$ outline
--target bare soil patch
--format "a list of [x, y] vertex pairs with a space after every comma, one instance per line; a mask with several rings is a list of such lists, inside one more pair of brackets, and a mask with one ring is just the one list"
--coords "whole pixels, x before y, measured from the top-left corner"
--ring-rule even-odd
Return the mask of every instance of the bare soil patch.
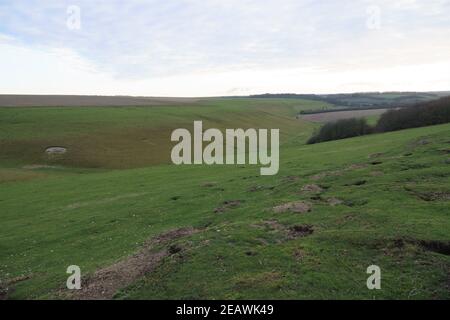
[[214, 187], [218, 184], [215, 182], [205, 182], [201, 184], [201, 187], [209, 188]]
[[285, 241], [292, 240], [303, 237], [306, 237], [314, 233], [314, 229], [312, 225], [302, 224], [291, 226], [286, 226], [280, 223], [276, 220], [267, 220], [262, 223], [263, 226], [272, 230], [279, 232], [282, 236], [281, 235], [280, 243]]
[[313, 227], [310, 225], [296, 225], [289, 228], [289, 237], [292, 239], [294, 239], [311, 235], [314, 231]]
[[25, 281], [31, 278], [31, 274], [27, 275], [18, 276], [14, 278], [4, 281], [0, 281], [0, 300], [7, 300], [8, 298], [8, 294], [15, 290], [14, 289], [13, 285], [14, 285], [20, 282]]
[[345, 169], [346, 171], [357, 170], [364, 169], [368, 166], [365, 164], [353, 164], [351, 165]]
[[159, 244], [163, 244], [169, 241], [194, 234], [194, 233], [198, 232], [198, 230], [191, 227], [184, 227], [186, 228], [181, 228], [168, 231], [157, 236], [150, 240], [148, 244], [152, 244], [154, 243]]
[[251, 192], [255, 192], [267, 190], [273, 190], [276, 188], [273, 186], [269, 186], [258, 185], [250, 187], [248, 191]]
[[283, 178], [284, 182], [295, 182], [299, 180], [299, 176], [287, 176]]
[[241, 200], [230, 200], [228, 201], [224, 201], [221, 206], [218, 207], [214, 209], [214, 212], [217, 213], [222, 213], [230, 209], [233, 209], [238, 207], [243, 201]]
[[344, 203], [344, 201], [334, 197], [327, 199], [327, 203], [331, 206], [333, 206], [333, 207]]
[[258, 253], [257, 252], [252, 250], [249, 250], [245, 252], [245, 255], [250, 256], [256, 256]]
[[278, 272], [273, 271], [267, 272], [258, 273], [250, 275], [238, 276], [234, 277], [232, 281], [234, 282], [234, 290], [239, 291], [244, 289], [257, 288], [261, 288], [262, 286], [276, 289], [280, 290], [282, 287], [282, 283], [283, 275]]
[[371, 154], [367, 157], [370, 159], [374, 159], [379, 158], [385, 155], [383, 154], [385, 153], [374, 153], [372, 154]]
[[366, 184], [368, 182], [365, 180], [358, 180], [344, 185], [347, 186], [361, 186]]
[[292, 202], [283, 204], [275, 207], [273, 209], [275, 213], [284, 213], [288, 212], [297, 213], [306, 213], [311, 211], [312, 209], [312, 205], [303, 201], [295, 201], [297, 202]]
[[327, 175], [327, 173], [319, 173], [321, 174], [317, 174], [310, 177], [310, 179], [315, 181], [320, 180], [326, 177]]
[[181, 251], [181, 247], [171, 246], [158, 251], [154, 251], [155, 246], [168, 243], [169, 241], [188, 236], [198, 231], [191, 227], [187, 227], [174, 230], [161, 234], [148, 241], [142, 249], [134, 255], [105, 268], [98, 270], [84, 282], [82, 284], [82, 289], [75, 292], [71, 298], [83, 300], [96, 300], [111, 299], [119, 289], [126, 287], [149, 272], [153, 271], [159, 264], [163, 258]]
[[11, 285], [30, 279], [31, 277], [31, 275], [21, 275], [23, 276], [19, 276], [11, 279], [7, 282], [9, 284], [7, 285]]
[[416, 196], [423, 200], [428, 202], [437, 201], [449, 201], [450, 199], [450, 193], [448, 192], [440, 192], [436, 191], [434, 192], [427, 192], [421, 193], [415, 192]]
[[306, 254], [301, 248], [298, 248], [294, 250], [293, 255], [295, 259], [295, 260], [300, 261], [301, 261], [305, 258]]
[[276, 220], [266, 220], [268, 221], [264, 221], [263, 224], [271, 229], [276, 230], [284, 230], [285, 228], [285, 226], [281, 224]]
[[323, 192], [323, 188], [315, 184], [309, 184], [304, 186], [303, 186], [301, 190], [302, 192], [313, 193], [319, 193]]
[[325, 177], [332, 176], [342, 176], [343, 174], [342, 170], [337, 170], [335, 171], [331, 171], [319, 173], [314, 175], [310, 177], [311, 180], [316, 181], [324, 179]]
[[346, 200], [342, 203], [345, 205], [349, 207], [363, 206], [367, 204], [368, 202], [368, 200], [364, 199], [360, 199], [356, 200]]
[[340, 176], [344, 175], [344, 173], [348, 171], [359, 170], [364, 169], [368, 167], [367, 164], [353, 164], [343, 169], [331, 171], [327, 171], [316, 174], [310, 177], [311, 180], [316, 181], [321, 180], [329, 176]]
[[322, 202], [323, 200], [322, 196], [319, 194], [315, 194], [311, 196], [310, 199], [314, 201]]

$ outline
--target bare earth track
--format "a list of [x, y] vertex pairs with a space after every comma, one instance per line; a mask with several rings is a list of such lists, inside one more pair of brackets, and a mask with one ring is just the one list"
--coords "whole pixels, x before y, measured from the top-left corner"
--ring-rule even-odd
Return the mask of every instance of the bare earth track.
[[165, 247], [157, 252], [153, 248], [158, 245], [165, 245], [170, 241], [191, 235], [199, 231], [190, 227], [172, 230], [162, 234], [150, 240], [140, 251], [133, 255], [112, 265], [97, 271], [84, 283], [82, 289], [74, 293], [73, 298], [83, 300], [97, 300], [112, 299], [117, 290], [126, 287], [147, 273], [154, 270], [164, 258], [174, 253], [175, 250]]

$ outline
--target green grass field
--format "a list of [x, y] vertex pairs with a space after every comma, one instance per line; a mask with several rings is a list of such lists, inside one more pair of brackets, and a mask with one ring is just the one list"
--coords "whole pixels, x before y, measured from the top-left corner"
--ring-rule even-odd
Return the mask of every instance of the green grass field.
[[[294, 136], [304, 136], [313, 125], [306, 122], [296, 121], [295, 116], [299, 110], [324, 107], [324, 103], [301, 100], [276, 99], [271, 101], [260, 99], [213, 99], [192, 106], [134, 107], [121, 108], [117, 107], [13, 108], [0, 108], [0, 165], [14, 168], [19, 165], [42, 164], [53, 165], [57, 164], [70, 167], [120, 169], [142, 167], [170, 162], [170, 133], [177, 128], [192, 128], [193, 120], [203, 120], [204, 126], [222, 129], [229, 128], [252, 128], [282, 128], [281, 137], [282, 141], [290, 140]], [[42, 152], [47, 146], [66, 146], [70, 151], [64, 158], [48, 159]]]
[[[144, 249], [154, 263], [139, 276], [125, 276], [112, 297], [121, 299], [450, 299], [450, 242], [449, 200], [450, 190], [450, 124], [361, 137], [313, 145], [305, 145], [305, 141], [317, 125], [294, 118], [300, 110], [326, 107], [323, 103], [290, 99], [209, 99], [192, 106], [84, 108], [0, 108], [0, 299], [33, 299], [80, 298], [65, 288], [67, 266], [80, 265], [84, 279], [96, 279], [95, 273], [114, 265], [116, 273], [138, 268], [131, 256]], [[280, 151], [280, 173], [275, 176], [259, 176], [259, 166], [170, 166], [170, 132], [177, 127], [192, 128], [193, 120], [203, 120], [206, 127], [229, 128], [280, 128], [282, 144]], [[373, 264], [380, 266], [382, 273], [382, 290], [371, 291], [366, 288], [366, 268]], [[312, 208], [307, 213], [275, 212], [274, 207], [301, 200]], [[49, 146], [66, 146], [68, 151], [64, 156], [48, 158], [43, 151]], [[191, 228], [194, 232], [178, 237], [169, 237], [167, 231]]]

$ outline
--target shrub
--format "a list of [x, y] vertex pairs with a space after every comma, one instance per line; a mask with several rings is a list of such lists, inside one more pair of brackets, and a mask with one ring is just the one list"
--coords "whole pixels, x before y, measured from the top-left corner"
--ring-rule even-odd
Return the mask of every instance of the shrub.
[[368, 125], [365, 119], [347, 119], [339, 120], [335, 122], [331, 122], [326, 124], [320, 129], [318, 133], [313, 135], [307, 142], [309, 144], [313, 144], [327, 141], [343, 139], [368, 134], [372, 132], [372, 128]]
[[398, 109], [389, 110], [380, 117], [374, 129], [367, 124], [365, 119], [345, 119], [325, 124], [320, 130], [309, 139], [307, 143], [311, 144], [328, 141], [348, 138], [372, 133], [373, 132], [385, 132], [441, 124], [450, 122], [450, 97], [445, 97], [438, 100], [432, 101]]
[[420, 127], [446, 123], [450, 122], [450, 97], [446, 97], [438, 100], [405, 108], [395, 110], [391, 110], [383, 114], [380, 118], [376, 126], [375, 131], [380, 132], [394, 131], [403, 129]]

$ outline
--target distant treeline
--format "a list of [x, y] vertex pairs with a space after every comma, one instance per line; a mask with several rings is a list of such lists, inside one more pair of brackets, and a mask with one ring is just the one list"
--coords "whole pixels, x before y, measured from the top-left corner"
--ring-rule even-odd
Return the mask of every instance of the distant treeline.
[[339, 94], [295, 94], [291, 93], [275, 94], [263, 94], [250, 96], [250, 98], [269, 99], [302, 99], [325, 102], [336, 106], [340, 106], [352, 108], [363, 108], [382, 107], [386, 108], [404, 106], [436, 99], [442, 97], [444, 93], [422, 92], [367, 92], [363, 93]]
[[446, 123], [450, 123], [450, 97], [446, 97], [435, 101], [419, 104], [406, 108], [402, 108], [388, 111], [382, 115], [374, 127], [368, 125], [365, 119], [346, 119], [328, 123], [323, 126], [320, 130], [309, 139], [307, 143], [310, 144], [359, 136], [374, 133], [380, 133], [405, 129], [421, 127]]
[[299, 112], [299, 115], [309, 115], [314, 114], [331, 113], [335, 112], [352, 111], [370, 110], [374, 110], [387, 109], [387, 107], [385, 106], [373, 106], [371, 107], [367, 107], [363, 108], [359, 107], [343, 108], [337, 108], [323, 109], [317, 110], [319, 109], [311, 110], [303, 110]]
[[408, 108], [402, 108], [398, 110], [390, 110], [383, 114], [378, 121], [374, 131], [378, 132], [383, 132], [400, 130], [410, 128], [420, 127], [446, 123], [450, 122], [450, 97], [445, 97], [445, 98]]
[[365, 135], [373, 132], [373, 128], [367, 124], [366, 119], [361, 118], [359, 119], [354, 118], [352, 119], [344, 119], [333, 122], [329, 122], [322, 127], [319, 132], [315, 134], [308, 140], [307, 144], [312, 144], [329, 141], [336, 140], [344, 139], [357, 136]]

